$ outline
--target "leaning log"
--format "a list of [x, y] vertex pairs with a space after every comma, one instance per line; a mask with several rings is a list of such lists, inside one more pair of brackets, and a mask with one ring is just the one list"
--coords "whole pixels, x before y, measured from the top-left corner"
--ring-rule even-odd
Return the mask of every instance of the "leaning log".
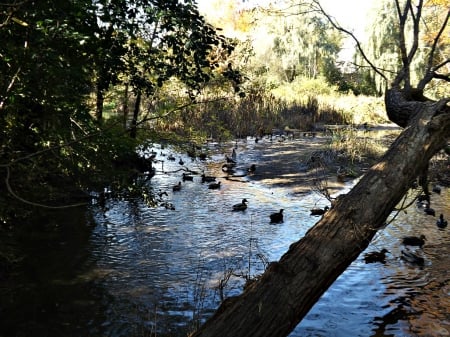
[[432, 156], [443, 147], [450, 136], [450, 109], [444, 100], [437, 102], [416, 102], [409, 112], [404, 130], [377, 164], [368, 171], [349, 193], [338, 197], [332, 209], [299, 240], [291, 245], [289, 249], [278, 262], [273, 262], [259, 280], [248, 287], [241, 295], [225, 300], [215, 313], [193, 336], [198, 337], [270, 337], [287, 336], [298, 324], [322, 295], [368, 245], [378, 230], [384, 227], [387, 218], [408, 190], [412, 181], [423, 172]]

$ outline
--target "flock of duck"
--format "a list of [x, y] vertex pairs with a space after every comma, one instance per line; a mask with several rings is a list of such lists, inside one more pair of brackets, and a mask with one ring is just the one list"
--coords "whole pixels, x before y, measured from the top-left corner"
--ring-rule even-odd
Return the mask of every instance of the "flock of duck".
[[[401, 259], [418, 266], [423, 266], [425, 262], [424, 258], [417, 253], [408, 249], [408, 246], [415, 246], [422, 249], [426, 240], [425, 234], [419, 236], [407, 236], [402, 239], [402, 243], [406, 248], [401, 251]], [[382, 250], [370, 252], [364, 255], [364, 261], [367, 263], [373, 263], [375, 262], [386, 263], [386, 254], [390, 253], [388, 250], [383, 248]], [[422, 209], [426, 215], [435, 216], [436, 214], [435, 210], [431, 208], [429, 194], [417, 196], [417, 207]], [[225, 155], [225, 162], [222, 166], [222, 171], [230, 174], [234, 173], [235, 167], [237, 163], [236, 158], [236, 150], [233, 148], [231, 156]], [[208, 189], [214, 190], [221, 188], [221, 182], [216, 180], [216, 176], [208, 176], [203, 173], [201, 176], [201, 183], [208, 183]], [[278, 211], [269, 215], [270, 223], [282, 223], [284, 208]], [[245, 211], [249, 202], [245, 197], [241, 202], [231, 206], [231, 211]], [[312, 216], [323, 216], [330, 208], [327, 206], [323, 208], [314, 208], [310, 210]], [[447, 227], [448, 221], [444, 219], [444, 215], [440, 214], [436, 224], [438, 228], [443, 229]], [[181, 179], [184, 181], [193, 181], [193, 176], [184, 172]], [[254, 163], [247, 169], [247, 173], [251, 174], [255, 172], [256, 168]], [[174, 192], [180, 191], [182, 184], [180, 182], [172, 187]], [[440, 194], [441, 190], [438, 186], [433, 186], [433, 192]], [[179, 165], [185, 165], [180, 157]], [[172, 156], [169, 160], [176, 160]]]
[[[231, 157], [225, 154], [225, 162], [222, 166], [222, 171], [229, 174], [233, 174], [237, 163], [237, 153], [233, 147]], [[430, 207], [430, 198], [429, 194], [417, 196], [417, 206], [423, 209], [424, 213], [428, 215], [435, 216], [435, 210]], [[387, 250], [383, 249], [378, 252], [373, 252], [365, 254], [365, 259], [366, 263], [379, 262], [385, 263]], [[201, 176], [201, 183], [208, 183], [208, 190], [220, 189], [221, 185], [220, 181], [217, 182], [215, 176], [208, 176], [203, 173]], [[419, 246], [421, 249], [425, 241], [425, 235], [418, 237], [405, 237], [402, 243], [406, 246]], [[424, 259], [411, 252], [402, 250], [402, 258], [408, 261], [416, 264], [423, 265]], [[279, 223], [283, 222], [283, 214], [284, 208], [279, 211], [269, 215], [270, 223]], [[234, 211], [245, 211], [247, 208], [248, 200], [244, 197], [241, 202], [233, 205], [231, 209]], [[325, 214], [330, 208], [327, 206], [323, 208], [314, 208], [310, 210], [312, 216], [320, 216]], [[447, 227], [448, 223], [443, 214], [440, 214], [439, 218], [436, 222], [437, 226], [442, 229]], [[184, 172], [182, 175], [182, 181], [193, 181], [193, 176]], [[252, 174], [256, 171], [256, 165], [252, 164], [247, 170], [247, 173]], [[181, 181], [172, 187], [174, 192], [181, 190]], [[435, 193], [440, 194], [441, 190], [438, 186], [434, 186], [432, 190]], [[168, 158], [170, 160], [176, 160], [171, 154]], [[184, 163], [180, 157], [179, 164], [184, 166]]]
[[[225, 155], [225, 162], [222, 166], [222, 171], [228, 174], [232, 174], [235, 173], [235, 168], [237, 164], [237, 154], [235, 148], [233, 148], [231, 156]], [[216, 181], [218, 177], [205, 175], [205, 173], [202, 173], [201, 178], [201, 183], [208, 183], [208, 189], [213, 190], [217, 190], [221, 188], [221, 181]], [[270, 223], [274, 224], [283, 222], [283, 208], [279, 212], [275, 212], [269, 215]], [[247, 208], [248, 200], [244, 197], [241, 202], [236, 204], [232, 205], [231, 210], [234, 211], [245, 211]], [[187, 173], [183, 173], [182, 178], [183, 182], [188, 181], [193, 181], [193, 175]], [[181, 191], [182, 187], [181, 181], [172, 186], [172, 191], [175, 192]], [[253, 174], [256, 170], [256, 165], [252, 164], [247, 170], [246, 174]], [[176, 159], [171, 155], [167, 158], [172, 161]], [[184, 165], [184, 163], [180, 157], [179, 165]], [[238, 176], [242, 177], [243, 175]]]
[[[411, 251], [407, 246], [417, 246], [421, 251], [425, 244], [426, 238], [423, 234], [419, 236], [407, 236], [402, 238], [402, 243], [406, 248], [401, 250], [401, 259], [413, 265], [424, 266], [426, 260], [416, 252]], [[386, 254], [391, 252], [384, 248], [380, 251], [375, 251], [364, 254], [364, 259], [366, 263], [373, 263], [375, 262], [386, 263]], [[425, 215], [435, 216], [436, 212], [430, 205], [430, 195], [428, 194], [417, 196], [417, 208], [423, 208]], [[439, 229], [443, 229], [447, 227], [448, 221], [444, 219], [444, 215], [440, 213], [438, 220], [436, 221], [436, 225]], [[439, 194], [440, 194], [441, 190], [438, 186], [433, 186], [433, 192]]]

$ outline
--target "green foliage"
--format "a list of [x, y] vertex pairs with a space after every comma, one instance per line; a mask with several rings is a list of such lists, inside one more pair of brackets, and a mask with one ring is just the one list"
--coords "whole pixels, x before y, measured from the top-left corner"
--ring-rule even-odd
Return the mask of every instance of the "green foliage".
[[[127, 131], [123, 129], [124, 119], [111, 119], [103, 123], [95, 123], [87, 106], [93, 93], [97, 96], [97, 117], [101, 117], [105, 95], [111, 87], [120, 83], [130, 83], [133, 92], [151, 95], [166, 82], [176, 77], [185, 85], [192, 98], [217, 73], [216, 69], [222, 66], [221, 76], [231, 81], [238, 92], [241, 79], [240, 74], [224, 61], [235, 46], [226, 38], [217, 34], [214, 28], [206, 24], [198, 12], [193, 1], [152, 1], [142, 0], [110, 1], [104, 0], [56, 1], [45, 0], [19, 3], [14, 6], [0, 3], [0, 37], [2, 44], [0, 55], [0, 167], [7, 180], [2, 185], [2, 190], [11, 192], [0, 195], [0, 203], [7, 206], [0, 211], [1, 219], [17, 216], [24, 202], [33, 205], [62, 206], [74, 199], [86, 200], [88, 190], [101, 189], [110, 181], [126, 181], [145, 165], [136, 155], [137, 140], [129, 139]], [[110, 102], [107, 107], [122, 106], [122, 102]]]

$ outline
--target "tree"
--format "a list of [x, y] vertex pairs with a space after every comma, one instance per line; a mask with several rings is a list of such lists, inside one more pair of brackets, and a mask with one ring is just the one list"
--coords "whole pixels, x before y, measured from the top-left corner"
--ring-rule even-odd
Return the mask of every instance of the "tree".
[[[136, 94], [133, 136], [135, 134], [140, 104], [138, 99], [143, 95], [152, 95], [156, 89], [172, 78], [181, 79], [194, 100], [197, 91], [210, 79], [219, 75], [232, 82], [239, 92], [240, 74], [225, 62], [235, 45], [205, 22], [198, 12], [194, 1], [130, 0], [111, 1], [107, 0], [51, 1], [14, 0], [0, 3], [0, 72], [0, 168], [5, 177], [0, 183], [1, 189], [10, 193], [1, 193], [0, 219], [5, 220], [4, 214], [10, 212], [14, 216], [20, 213], [8, 209], [16, 202], [21, 205], [24, 201], [36, 206], [65, 207], [74, 195], [84, 198], [88, 197], [83, 191], [94, 189], [119, 171], [113, 164], [135, 163], [129, 156], [136, 156], [137, 141], [131, 141], [118, 121], [101, 124], [104, 95], [111, 86], [122, 83]], [[90, 111], [90, 96], [97, 98], [94, 111]], [[221, 58], [214, 57], [217, 50], [221, 50]], [[130, 175], [130, 166], [123, 174]]]
[[[335, 201], [331, 210], [298, 241], [292, 244], [278, 262], [273, 262], [259, 280], [251, 285], [239, 296], [225, 300], [214, 315], [193, 335], [197, 337], [214, 336], [255, 336], [286, 336], [302, 319], [319, 298], [334, 281], [367, 246], [378, 230], [384, 227], [386, 219], [408, 190], [412, 182], [425, 171], [432, 156], [445, 146], [450, 136], [450, 117], [449, 96], [435, 102], [423, 97], [423, 90], [433, 77], [448, 81], [449, 76], [438, 72], [450, 59], [434, 64], [436, 50], [440, 38], [447, 27], [450, 10], [445, 16], [440, 29], [433, 40], [425, 73], [415, 89], [411, 85], [409, 72], [419, 41], [419, 26], [423, 4], [420, 0], [414, 7], [410, 0], [403, 1], [395, 0], [400, 32], [399, 43], [402, 66], [390, 87], [385, 93], [387, 114], [392, 121], [405, 128], [378, 163], [371, 168], [348, 194], [339, 196]], [[413, 20], [413, 42], [408, 50], [404, 35], [406, 20]], [[344, 30], [322, 10], [318, 1], [312, 1], [317, 9], [326, 15], [336, 28]], [[383, 76], [382, 71], [374, 69]]]

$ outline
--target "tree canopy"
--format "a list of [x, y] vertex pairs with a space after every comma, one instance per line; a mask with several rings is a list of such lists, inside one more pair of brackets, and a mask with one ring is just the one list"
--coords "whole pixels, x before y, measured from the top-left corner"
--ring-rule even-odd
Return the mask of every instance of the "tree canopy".
[[[135, 95], [151, 95], [167, 81], [177, 77], [184, 85], [192, 100], [200, 88], [213, 78], [219, 76], [232, 82], [238, 92], [240, 76], [227, 61], [227, 57], [234, 49], [233, 43], [215, 30], [198, 12], [194, 1], [151, 1], [147, 0], [113, 1], [41, 1], [23, 0], [0, 4], [1, 13], [0, 36], [2, 43], [0, 54], [0, 120], [1, 166], [7, 179], [4, 189], [10, 191], [1, 198], [29, 200], [34, 205], [44, 190], [49, 199], [41, 204], [66, 204], [66, 190], [54, 195], [63, 181], [68, 180], [73, 187], [81, 190], [105, 178], [111, 167], [111, 160], [135, 151], [136, 144], [115, 124], [101, 126], [104, 95], [108, 89], [121, 83], [131, 87]], [[96, 102], [95, 110], [92, 103], [93, 98]]]

